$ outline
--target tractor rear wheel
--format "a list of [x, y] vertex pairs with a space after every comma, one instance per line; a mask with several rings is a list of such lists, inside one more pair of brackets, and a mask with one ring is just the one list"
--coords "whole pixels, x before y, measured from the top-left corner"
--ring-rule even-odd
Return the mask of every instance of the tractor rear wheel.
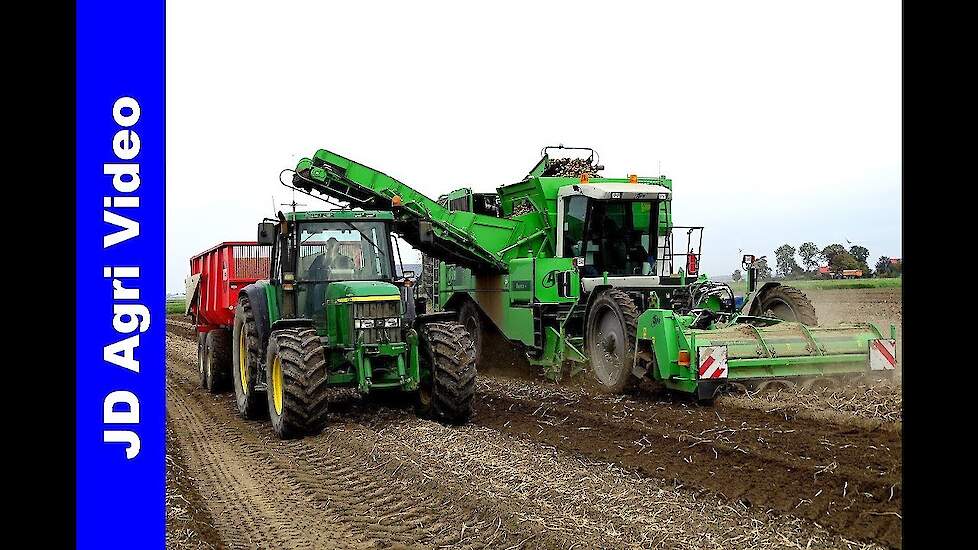
[[590, 367], [588, 371], [601, 390], [608, 393], [621, 393], [637, 380], [632, 374], [636, 344], [637, 323], [639, 311], [635, 303], [625, 292], [615, 289], [610, 289], [601, 292], [593, 301], [586, 321], [586, 346]]
[[206, 341], [207, 333], [203, 332], [198, 332], [198, 369], [199, 381], [202, 388], [207, 388], [207, 381], [205, 365], [206, 365]]
[[225, 329], [216, 329], [208, 332], [206, 338], [204, 365], [206, 388], [210, 393], [220, 393], [227, 389], [230, 377], [231, 363], [230, 357], [231, 351], [230, 333]]
[[475, 391], [476, 367], [475, 353], [472, 339], [463, 325], [455, 323], [428, 323], [421, 328], [419, 341], [420, 347], [419, 354], [422, 370], [422, 376], [417, 398], [417, 412], [423, 416], [434, 416], [450, 423], [462, 424], [470, 418], [472, 411], [472, 403]]
[[240, 415], [247, 419], [259, 419], [267, 412], [266, 397], [265, 393], [257, 390], [260, 350], [260, 341], [257, 329], [257, 324], [249, 300], [243, 296], [239, 301], [236, 309], [232, 334], [232, 377], [237, 407]]
[[818, 324], [815, 308], [806, 295], [801, 290], [790, 286], [780, 285], [770, 289], [761, 296], [759, 302], [760, 315], [778, 318], [787, 321], [794, 321], [814, 327]]
[[287, 439], [318, 434], [326, 426], [328, 401], [328, 375], [324, 348], [315, 330], [311, 328], [288, 328], [274, 331], [270, 337], [266, 360], [267, 396], [268, 410], [273, 430], [280, 439]]
[[461, 307], [459, 311], [459, 323], [465, 327], [471, 337], [477, 366], [482, 353], [483, 330], [482, 325], [481, 313], [478, 306], [470, 300], [466, 300]]

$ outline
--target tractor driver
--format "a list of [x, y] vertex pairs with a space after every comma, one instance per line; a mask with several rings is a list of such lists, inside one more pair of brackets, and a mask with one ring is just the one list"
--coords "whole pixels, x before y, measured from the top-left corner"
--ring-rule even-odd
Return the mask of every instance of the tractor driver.
[[353, 260], [339, 251], [339, 245], [338, 240], [334, 237], [330, 237], [327, 242], [326, 252], [323, 256], [323, 264], [326, 269], [330, 271], [335, 269], [338, 270], [350, 270], [354, 268], [354, 264]]

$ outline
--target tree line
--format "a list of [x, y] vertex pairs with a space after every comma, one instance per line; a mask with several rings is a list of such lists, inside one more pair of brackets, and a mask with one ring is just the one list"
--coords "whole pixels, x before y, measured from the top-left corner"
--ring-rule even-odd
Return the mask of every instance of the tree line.
[[[775, 250], [775, 266], [773, 270], [765, 259], [757, 262], [759, 279], [797, 279], [816, 278], [820, 276], [819, 266], [827, 266], [830, 274], [841, 273], [846, 270], [860, 270], [863, 277], [895, 277], [900, 276], [902, 265], [899, 260], [893, 260], [886, 256], [880, 256], [872, 269], [868, 264], [870, 252], [866, 247], [859, 245], [851, 245], [847, 250], [842, 244], [833, 244], [820, 248], [813, 242], [806, 242], [797, 247], [785, 243]], [[732, 276], [735, 281], [743, 279], [741, 270], [735, 270]]]

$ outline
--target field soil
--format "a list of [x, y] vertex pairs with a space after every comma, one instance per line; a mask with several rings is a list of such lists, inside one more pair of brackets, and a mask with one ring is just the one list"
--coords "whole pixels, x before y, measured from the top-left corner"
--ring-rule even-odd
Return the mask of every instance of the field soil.
[[[167, 539], [169, 548], [697, 548], [902, 548], [902, 459], [900, 380], [854, 387], [725, 396], [710, 408], [648, 386], [618, 397], [600, 394], [579, 383], [546, 383], [494, 346], [488, 346], [480, 370], [474, 416], [470, 424], [456, 428], [416, 417], [409, 402], [376, 403], [339, 389], [331, 397], [330, 423], [322, 434], [299, 440], [279, 441], [266, 422], [247, 421], [237, 415], [232, 394], [209, 395], [196, 381], [196, 339], [185, 317], [168, 318], [167, 353]], [[810, 291], [821, 321], [867, 320], [900, 323], [899, 288]]]

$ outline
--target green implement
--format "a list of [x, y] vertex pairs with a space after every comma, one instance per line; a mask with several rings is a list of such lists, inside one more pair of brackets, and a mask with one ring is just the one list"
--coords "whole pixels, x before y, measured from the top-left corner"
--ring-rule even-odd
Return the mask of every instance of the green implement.
[[[483, 194], [464, 188], [434, 199], [385, 174], [323, 149], [297, 164], [290, 187], [343, 206], [391, 212], [394, 231], [424, 254], [418, 308], [452, 312], [467, 329], [479, 351], [484, 331], [498, 330], [552, 379], [585, 371], [604, 391], [620, 392], [643, 377], [709, 401], [725, 385], [754, 385], [774, 381], [805, 381], [830, 376], [889, 372], [895, 368], [895, 326], [886, 335], [874, 325], [860, 323], [820, 328], [811, 302], [800, 290], [774, 282], [757, 285], [757, 257], [743, 256], [748, 284], [747, 296], [735, 296], [731, 288], [699, 273], [703, 226], [676, 226], [672, 219], [673, 180], [663, 177], [604, 178], [592, 148], [544, 147], [540, 159], [522, 180]], [[580, 159], [566, 154], [581, 150], [588, 155]]]

